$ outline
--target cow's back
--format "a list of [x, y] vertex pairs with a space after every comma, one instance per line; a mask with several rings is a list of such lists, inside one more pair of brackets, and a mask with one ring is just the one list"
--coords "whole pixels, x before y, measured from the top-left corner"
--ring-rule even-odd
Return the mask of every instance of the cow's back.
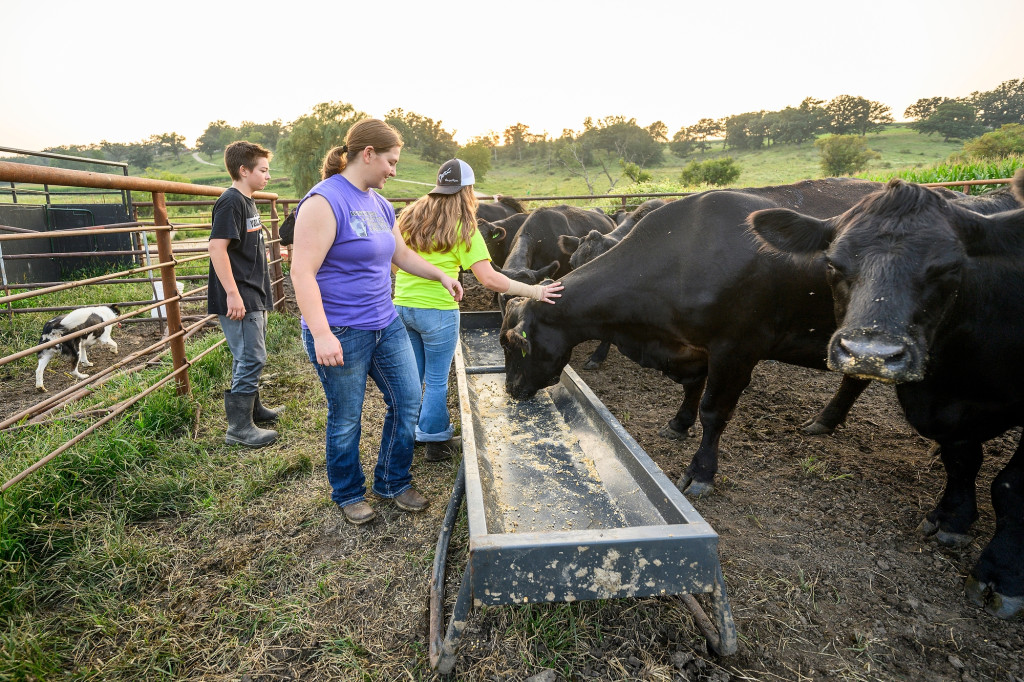
[[511, 270], [535, 270], [557, 260], [561, 264], [555, 276], [560, 276], [569, 270], [568, 255], [563, 253], [558, 244], [558, 238], [563, 235], [582, 236], [594, 229], [608, 234], [615, 226], [614, 222], [606, 215], [565, 205], [553, 207], [545, 207], [534, 210], [522, 225], [510, 247], [503, 268]]
[[745, 222], [751, 212], [765, 208], [798, 206], [827, 218], [841, 212], [881, 185], [864, 181], [810, 181], [794, 185], [746, 190], [714, 190], [676, 200], [644, 217], [613, 249], [574, 271], [563, 282], [610, 301], [594, 313], [647, 326], [672, 338], [683, 338], [696, 348], [723, 342], [761, 347], [756, 352], [775, 359], [824, 368], [824, 349], [835, 323], [823, 261], [802, 262], [762, 253], [753, 235], [749, 233]]

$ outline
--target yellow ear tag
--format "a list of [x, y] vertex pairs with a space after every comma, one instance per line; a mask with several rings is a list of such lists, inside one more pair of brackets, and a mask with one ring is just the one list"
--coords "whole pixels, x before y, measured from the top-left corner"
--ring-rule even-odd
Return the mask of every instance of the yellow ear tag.
[[[526, 355], [526, 350], [524, 349], [522, 349], [522, 355], [525, 359]], [[522, 332], [522, 336], [525, 340], [527, 337], [527, 335], [525, 331]]]

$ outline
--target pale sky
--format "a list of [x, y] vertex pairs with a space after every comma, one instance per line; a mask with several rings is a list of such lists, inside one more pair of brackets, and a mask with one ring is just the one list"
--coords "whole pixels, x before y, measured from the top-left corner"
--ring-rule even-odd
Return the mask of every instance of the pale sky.
[[506, 3], [390, 0], [319, 2], [296, 0], [133, 2], [114, 0], [5, 0], [0, 11], [0, 145], [29, 149], [68, 144], [138, 141], [157, 133], [178, 132], [192, 147], [211, 121], [290, 122], [324, 101], [344, 101], [377, 118], [396, 106], [442, 122], [461, 141], [520, 122], [557, 137], [565, 127], [581, 131], [583, 118], [623, 115], [644, 126], [661, 119], [671, 133], [702, 118], [796, 106], [809, 95], [826, 101], [844, 93], [886, 103], [897, 120], [919, 97], [964, 96], [1024, 76], [1024, 59], [1018, 47], [1024, 24], [1023, 0], [948, 0], [846, 3], [775, 0], [692, 3], [654, 0], [519, 1]]

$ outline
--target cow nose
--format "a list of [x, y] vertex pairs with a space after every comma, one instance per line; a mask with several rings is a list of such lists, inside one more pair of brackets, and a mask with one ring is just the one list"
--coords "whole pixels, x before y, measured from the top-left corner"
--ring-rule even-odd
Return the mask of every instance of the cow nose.
[[892, 382], [899, 382], [919, 379], [914, 354], [907, 344], [901, 340], [875, 334], [854, 333], [847, 335], [838, 333], [831, 346], [828, 360], [830, 368], [854, 376]]
[[887, 364], [899, 362], [906, 357], [906, 345], [887, 342], [880, 340], [865, 340], [841, 339], [839, 344], [841, 349], [853, 358], [864, 357], [873, 357], [878, 358]]

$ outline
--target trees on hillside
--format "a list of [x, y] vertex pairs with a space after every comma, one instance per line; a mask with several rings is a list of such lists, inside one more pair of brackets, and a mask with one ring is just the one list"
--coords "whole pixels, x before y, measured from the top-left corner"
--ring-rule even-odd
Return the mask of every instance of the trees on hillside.
[[481, 142], [475, 142], [460, 148], [456, 153], [456, 157], [463, 160], [470, 165], [474, 172], [476, 182], [478, 183], [484, 180], [485, 176], [491, 167], [491, 150], [487, 145]]
[[829, 102], [824, 108], [828, 116], [829, 131], [837, 135], [843, 135], [851, 133], [856, 133], [864, 137], [868, 132], [881, 129], [887, 124], [893, 122], [891, 108], [879, 102], [868, 100], [862, 97], [847, 95], [840, 95]]
[[754, 149], [760, 148], [765, 142], [768, 137], [769, 130], [764, 111], [756, 111], [730, 116], [724, 119], [724, 131], [725, 135], [724, 148], [730, 148], [739, 150]]
[[345, 136], [352, 125], [368, 115], [357, 110], [350, 104], [342, 102], [325, 102], [316, 105], [311, 114], [301, 116], [290, 125], [287, 136], [278, 143], [277, 160], [286, 168], [299, 195], [303, 195], [320, 180], [323, 160], [330, 149], [344, 143]]
[[1024, 124], [1024, 79], [1006, 80], [991, 91], [971, 93], [969, 100], [976, 108], [978, 121], [985, 126], [992, 128], [996, 128], [1009, 123]]
[[911, 128], [920, 133], [930, 135], [934, 133], [940, 133], [946, 142], [955, 139], [965, 140], [976, 136], [982, 132], [983, 128], [977, 121], [975, 107], [968, 103], [955, 100], [945, 100], [937, 105], [927, 116], [911, 123]]
[[286, 131], [280, 119], [276, 119], [268, 123], [257, 123], [250, 121], [243, 121], [239, 126], [233, 126], [222, 120], [211, 122], [202, 135], [197, 138], [196, 149], [211, 158], [219, 152], [223, 151], [227, 145], [235, 141], [244, 140], [261, 145], [275, 152], [278, 143]]
[[991, 91], [974, 91], [970, 96], [954, 99], [943, 97], [922, 98], [906, 109], [904, 115], [915, 120], [911, 127], [923, 134], [941, 133], [947, 141], [951, 139], [965, 139], [979, 135], [987, 128], [992, 129], [1009, 124], [1024, 124], [1024, 79], [1006, 80]]
[[437, 121], [413, 112], [406, 112], [400, 108], [394, 108], [387, 113], [384, 120], [399, 131], [407, 148], [417, 151], [421, 158], [440, 164], [454, 157], [458, 146], [454, 139], [454, 133], [444, 129], [442, 120]]
[[837, 176], [851, 174], [864, 169], [869, 161], [880, 156], [879, 154], [868, 147], [865, 137], [856, 135], [830, 135], [816, 140], [815, 145], [820, 151], [820, 166], [827, 176]]

